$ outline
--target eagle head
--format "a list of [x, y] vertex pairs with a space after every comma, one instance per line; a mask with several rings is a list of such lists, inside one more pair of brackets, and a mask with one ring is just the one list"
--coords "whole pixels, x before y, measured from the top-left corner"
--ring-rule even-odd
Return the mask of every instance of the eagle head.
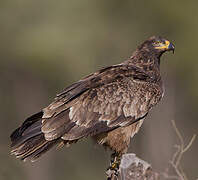
[[151, 52], [154, 52], [156, 54], [160, 54], [160, 55], [165, 52], [168, 51], [173, 51], [174, 54], [174, 49], [175, 49], [174, 45], [168, 40], [159, 36], [152, 36], [141, 45], [140, 48], [146, 50], [146, 49]]

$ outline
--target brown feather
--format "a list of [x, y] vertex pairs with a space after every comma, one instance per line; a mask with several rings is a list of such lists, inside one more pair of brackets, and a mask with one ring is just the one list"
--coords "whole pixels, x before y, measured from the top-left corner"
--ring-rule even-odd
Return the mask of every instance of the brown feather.
[[22, 159], [27, 159], [34, 160], [49, 149], [55, 144], [60, 143], [60, 146], [65, 144], [69, 145], [84, 137], [91, 136], [97, 139], [98, 143], [108, 146], [113, 150], [120, 153], [125, 153], [129, 145], [130, 139], [139, 129], [143, 122], [143, 120], [153, 106], [159, 102], [163, 95], [163, 87], [160, 74], [160, 57], [167, 49], [156, 49], [152, 42], [159, 41], [165, 42], [165, 39], [158, 37], [152, 37], [140, 45], [130, 58], [120, 64], [107, 67], [87, 76], [79, 81], [66, 88], [56, 96], [55, 100], [47, 107], [40, 112], [30, 117], [17, 129], [12, 133], [11, 137], [13, 152], [16, 156]]

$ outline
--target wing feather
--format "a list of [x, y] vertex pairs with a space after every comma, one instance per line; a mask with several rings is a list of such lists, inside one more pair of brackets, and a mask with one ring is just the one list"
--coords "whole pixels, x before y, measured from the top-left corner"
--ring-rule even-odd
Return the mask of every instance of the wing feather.
[[[90, 136], [109, 131], [119, 127], [129, 125], [144, 117], [148, 113], [149, 109], [153, 106], [152, 102], [158, 102], [160, 98], [159, 87], [155, 84], [148, 81], [149, 76], [134, 68], [129, 69], [129, 67], [124, 66], [120, 65], [114, 66], [107, 68], [88, 76], [67, 88], [61, 93], [58, 94], [54, 102], [44, 109], [42, 132], [44, 133], [47, 140], [52, 140], [59, 137], [65, 140], [75, 140], [86, 136]], [[140, 77], [145, 79], [137, 79]]]

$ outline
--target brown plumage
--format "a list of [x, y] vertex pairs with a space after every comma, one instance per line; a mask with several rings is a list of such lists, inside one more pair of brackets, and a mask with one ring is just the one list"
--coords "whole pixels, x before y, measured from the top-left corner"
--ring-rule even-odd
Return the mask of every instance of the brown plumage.
[[84, 137], [92, 136], [98, 143], [108, 147], [117, 153], [122, 154], [126, 152], [130, 142], [130, 138], [134, 136], [138, 131], [150, 109], [158, 103], [162, 97], [163, 93], [163, 87], [159, 69], [161, 56], [165, 51], [174, 50], [174, 46], [168, 41], [160, 37], [151, 37], [139, 46], [132, 56], [122, 63], [105, 68], [84, 78], [68, 87], [56, 96], [55, 100], [47, 107], [40, 112], [30, 117], [17, 129], [11, 134], [12, 148], [12, 153], [23, 160], [29, 159], [33, 161], [56, 144], [63, 145], [69, 145]]

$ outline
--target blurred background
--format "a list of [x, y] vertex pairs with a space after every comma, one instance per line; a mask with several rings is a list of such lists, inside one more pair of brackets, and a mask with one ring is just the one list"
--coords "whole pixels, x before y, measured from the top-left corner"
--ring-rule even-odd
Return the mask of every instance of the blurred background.
[[[103, 67], [121, 62], [131, 55], [131, 54], [140, 43], [152, 35], [160, 35], [169, 39], [175, 44], [176, 48], [175, 54], [168, 53], [163, 56], [161, 62], [161, 69], [166, 89], [165, 95], [162, 102], [149, 114], [140, 131], [132, 140], [130, 151], [136, 153], [139, 157], [152, 164], [154, 170], [162, 172], [168, 167], [168, 163], [175, 151], [174, 145], [179, 142], [170, 121], [175, 120], [178, 127], [184, 137], [185, 142], [188, 142], [193, 134], [198, 132], [197, 110], [198, 102], [198, 61], [197, 57], [198, 39], [198, 1], [188, 0], [163, 1], [117, 0], [75, 0], [71, 1], [63, 0], [56, 1], [50, 0], [19, 0], [15, 1], [9, 0], [0, 0], [0, 7], [0, 98], [0, 118], [1, 122], [0, 131], [0, 180], [31, 180], [35, 179], [50, 180], [63, 180], [67, 179], [96, 180], [105, 179], [105, 171], [109, 163], [109, 153], [105, 152], [103, 148], [95, 145], [91, 140], [83, 140], [69, 148], [64, 148], [58, 151], [54, 149], [45, 155], [35, 163], [21, 162], [10, 155], [10, 141], [9, 136], [12, 131], [23, 122], [25, 118], [38, 111], [49, 104], [58, 92], [73, 82], [78, 80], [82, 77]], [[198, 174], [197, 159], [198, 141], [197, 138], [189, 151], [183, 156], [182, 165], [189, 179], [195, 179]]]

